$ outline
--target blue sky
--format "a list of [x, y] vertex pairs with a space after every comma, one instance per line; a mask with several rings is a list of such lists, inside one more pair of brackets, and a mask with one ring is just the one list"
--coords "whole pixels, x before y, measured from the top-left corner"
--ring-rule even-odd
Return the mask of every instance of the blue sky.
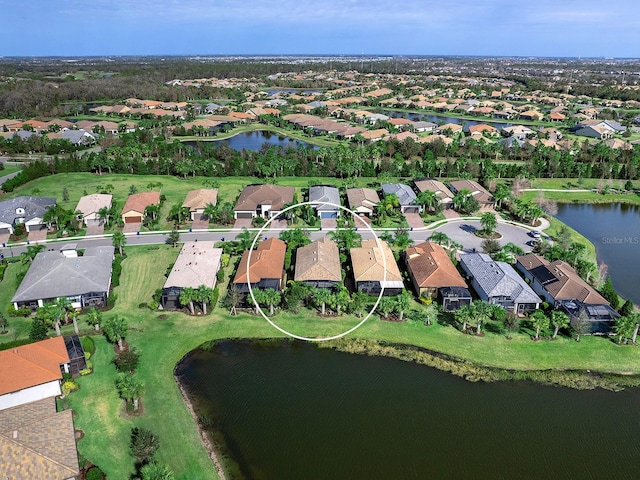
[[78, 55], [285, 54], [361, 54], [579, 56], [640, 57], [640, 2], [634, 0], [275, 0], [0, 0], [0, 56], [47, 55], [73, 56]]

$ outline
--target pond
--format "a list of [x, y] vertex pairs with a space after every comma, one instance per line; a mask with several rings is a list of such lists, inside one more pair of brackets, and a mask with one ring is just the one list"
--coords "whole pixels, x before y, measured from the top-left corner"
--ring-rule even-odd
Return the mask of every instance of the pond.
[[557, 218], [579, 232], [586, 237], [595, 245], [598, 257], [598, 262], [604, 262], [608, 267], [608, 271], [614, 286], [620, 295], [631, 300], [636, 304], [640, 306], [640, 238], [640, 206], [617, 203], [608, 204], [558, 204], [558, 211]]
[[505, 123], [480, 120], [470, 120], [432, 114], [412, 113], [385, 109], [381, 109], [381, 112], [393, 118], [405, 118], [414, 121], [426, 121], [434, 123], [451, 123], [463, 125], [464, 131], [468, 131], [469, 127], [474, 125], [483, 124], [493, 126], [499, 130], [503, 128], [512, 126], [512, 123]]
[[301, 343], [254, 344], [247, 341], [223, 341], [208, 351], [196, 350], [182, 360], [176, 369], [199, 414], [212, 419], [226, 442], [227, 450], [247, 479], [422, 479], [429, 478], [482, 479], [565, 479], [569, 478], [636, 479], [640, 453], [638, 409], [640, 392], [581, 391], [522, 383], [472, 383], [432, 368], [388, 358], [353, 355]]
[[[239, 151], [243, 150], [252, 151], [259, 151], [265, 143], [276, 146], [297, 148], [302, 147], [318, 148], [317, 146], [309, 144], [305, 142], [287, 137], [283, 137], [266, 131], [254, 131], [241, 133], [227, 139], [222, 140], [210, 141], [211, 137], [207, 137], [207, 145], [216, 145], [225, 144], [231, 148]], [[197, 142], [189, 141], [183, 143], [195, 147]]]

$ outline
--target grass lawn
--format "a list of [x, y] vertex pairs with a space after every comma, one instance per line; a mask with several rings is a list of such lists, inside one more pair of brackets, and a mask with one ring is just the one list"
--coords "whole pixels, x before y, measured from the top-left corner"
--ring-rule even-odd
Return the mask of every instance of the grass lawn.
[[[131, 418], [124, 413], [124, 403], [118, 399], [114, 385], [113, 348], [100, 337], [96, 337], [97, 351], [93, 358], [95, 373], [78, 380], [82, 388], [69, 396], [70, 407], [77, 411], [76, 427], [85, 431], [85, 437], [77, 443], [80, 453], [98, 465], [112, 478], [127, 478], [133, 470], [133, 461], [128, 452], [130, 430], [134, 425], [149, 428], [161, 437], [158, 459], [172, 468], [179, 479], [215, 479], [214, 469], [199, 438], [194, 421], [188, 412], [173, 377], [173, 370], [177, 362], [189, 351], [211, 339], [250, 337], [259, 338], [283, 336], [262, 318], [246, 313], [231, 318], [221, 307], [216, 307], [210, 315], [190, 317], [179, 312], [168, 312], [163, 320], [158, 313], [137, 307], [142, 302], [148, 302], [153, 291], [162, 285], [166, 269], [175, 259], [179, 250], [163, 245], [128, 247], [120, 285], [115, 290], [119, 298], [114, 309], [103, 314], [105, 318], [116, 315], [126, 318], [129, 326], [127, 341], [141, 351], [142, 359], [137, 374], [146, 386], [142, 401], [143, 414]], [[528, 333], [516, 334], [512, 340], [506, 340], [503, 335], [488, 333], [483, 337], [464, 335], [451, 326], [436, 324], [428, 328], [417, 322], [393, 323], [373, 317], [351, 336], [412, 344], [491, 366], [518, 369], [580, 369], [640, 373], [640, 348], [619, 347], [607, 339], [586, 336], [579, 344], [564, 336], [555, 341], [532, 342]], [[274, 319], [282, 327], [304, 336], [326, 336], [345, 330], [358, 323], [358, 318], [346, 316], [338, 319], [321, 319], [309, 311], [297, 315], [280, 313]], [[4, 310], [16, 286], [14, 278], [18, 265], [11, 265], [0, 287], [0, 299]], [[85, 332], [91, 331], [81, 318], [80, 323]], [[232, 271], [230, 265], [226, 270], [227, 278]], [[16, 320], [10, 318], [10, 327]]]
[[0, 177], [14, 173], [14, 172], [22, 170], [22, 166], [20, 165], [4, 165], [4, 167], [0, 172]]
[[[590, 203], [610, 203], [617, 202], [635, 204], [640, 204], [640, 195], [635, 193], [613, 194], [602, 194], [595, 192], [575, 192], [569, 191], [563, 192], [551, 192], [547, 191], [543, 192], [530, 191], [524, 192], [520, 195], [520, 198], [534, 201], [541, 197], [560, 203], [577, 203], [581, 204]], [[544, 187], [548, 189], [553, 187]]]

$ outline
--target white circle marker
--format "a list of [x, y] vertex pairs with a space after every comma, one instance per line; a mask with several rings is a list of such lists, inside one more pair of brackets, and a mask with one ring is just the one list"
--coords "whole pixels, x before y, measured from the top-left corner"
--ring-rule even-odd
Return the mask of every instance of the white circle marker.
[[[261, 236], [263, 232], [277, 216], [272, 216], [267, 221], [257, 233], [250, 247], [249, 254], [247, 260], [247, 267], [246, 271], [249, 293], [255, 305], [257, 310], [271, 325], [282, 333], [296, 339], [312, 342], [318, 342], [334, 340], [342, 337], [354, 331], [365, 323], [375, 311], [384, 293], [387, 274], [387, 263], [381, 241], [370, 225], [362, 221], [372, 234], [381, 253], [383, 264], [383, 276], [380, 292], [373, 307], [365, 317], [358, 324], [346, 331], [337, 335], [326, 337], [318, 337], [314, 338], [297, 335], [289, 332], [274, 323], [263, 311], [256, 301], [251, 285], [249, 268], [253, 251], [257, 241]], [[286, 212], [299, 206], [312, 205], [326, 205], [339, 208], [350, 213], [354, 217], [358, 218], [358, 214], [347, 208], [333, 203], [316, 201], [312, 202], [301, 202], [290, 206], [281, 211], [279, 216]]]

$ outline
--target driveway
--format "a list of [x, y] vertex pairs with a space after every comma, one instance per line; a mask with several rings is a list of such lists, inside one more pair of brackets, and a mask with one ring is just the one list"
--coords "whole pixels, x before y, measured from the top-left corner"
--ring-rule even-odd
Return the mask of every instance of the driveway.
[[[465, 251], [471, 251], [475, 248], [478, 252], [482, 252], [481, 245], [484, 239], [476, 236], [474, 232], [481, 229], [480, 221], [476, 220], [463, 220], [449, 223], [435, 229], [435, 231], [444, 233], [453, 240], [462, 245]], [[508, 243], [513, 243], [521, 247], [525, 252], [531, 251], [531, 247], [526, 243], [533, 239], [528, 235], [528, 231], [520, 227], [503, 223], [499, 223], [496, 231], [503, 236], [496, 240], [503, 246]]]
[[104, 224], [100, 224], [98, 225], [91, 225], [87, 226], [86, 236], [103, 235], [104, 233]]
[[404, 216], [410, 228], [418, 229], [424, 227], [424, 223], [419, 213], [405, 213]]
[[143, 223], [125, 223], [122, 231], [126, 234], [129, 233], [136, 233], [141, 230], [142, 224]]
[[236, 229], [247, 228], [251, 228], [252, 226], [252, 219], [244, 219], [240, 218], [235, 220], [233, 228]]
[[30, 229], [28, 236], [28, 241], [31, 243], [37, 242], [41, 242], [46, 240], [47, 232], [47, 227], [37, 229], [35, 228]]
[[207, 216], [201, 215], [199, 216], [195, 216], [197, 217], [193, 220], [192, 227], [191, 225], [192, 230], [207, 230], [209, 226], [209, 219]]
[[333, 230], [337, 228], [337, 220], [335, 219], [321, 219], [321, 229], [324, 230]]
[[0, 233], [0, 246], [3, 244], [8, 244], [9, 239], [10, 235], [9, 233]]
[[448, 219], [455, 219], [460, 218], [460, 216], [453, 208], [443, 209], [443, 215]]
[[288, 225], [286, 220], [282, 220], [274, 219], [269, 226], [271, 230], [285, 229], [289, 226]]

